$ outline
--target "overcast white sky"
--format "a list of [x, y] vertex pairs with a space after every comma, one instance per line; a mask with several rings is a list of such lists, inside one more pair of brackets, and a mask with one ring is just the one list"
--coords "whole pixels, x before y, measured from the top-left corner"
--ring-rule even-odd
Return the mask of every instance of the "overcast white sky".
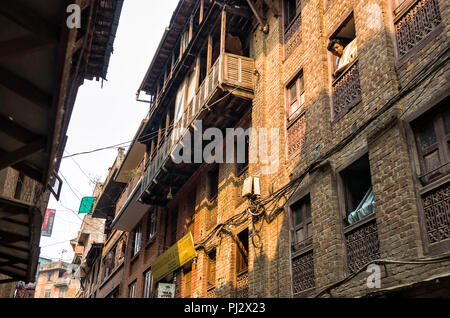
[[[148, 113], [148, 104], [135, 101], [135, 94], [147, 70], [162, 36], [165, 27], [169, 24], [173, 12], [179, 0], [125, 0], [114, 45], [114, 52], [111, 57], [106, 80], [101, 89], [101, 82], [86, 81], [79, 89], [67, 135], [66, 155], [82, 152], [130, 141], [134, 136], [140, 122]], [[88, 178], [103, 182], [107, 175], [108, 169], [113, 163], [117, 154], [117, 148], [88, 154], [62, 160], [59, 174], [66, 178], [69, 184], [63, 180], [64, 183], [59, 203], [51, 196], [48, 208], [57, 210], [52, 237], [41, 237], [40, 244], [41, 250], [40, 257], [59, 259], [63, 249], [67, 250], [62, 259], [69, 262], [73, 259], [73, 251], [69, 241], [76, 237], [84, 215], [77, 215], [81, 197], [92, 195], [94, 184]]]

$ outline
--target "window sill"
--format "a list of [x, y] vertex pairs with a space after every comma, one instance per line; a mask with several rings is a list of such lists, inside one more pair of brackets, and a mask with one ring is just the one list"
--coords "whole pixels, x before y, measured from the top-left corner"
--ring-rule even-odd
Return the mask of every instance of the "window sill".
[[145, 249], [146, 249], [156, 241], [156, 237], [157, 233], [155, 233], [152, 237], [148, 239], [145, 245]]
[[100, 289], [103, 288], [106, 283], [119, 271], [119, 269], [123, 267], [124, 261], [123, 261], [114, 269], [113, 270], [102, 282], [99, 287]]
[[291, 254], [291, 258], [295, 258], [303, 254], [305, 254], [313, 250], [312, 241], [312, 237], [311, 237], [297, 244], [291, 246], [296, 250]]
[[358, 221], [355, 223], [348, 226], [344, 227], [344, 234], [346, 234], [368, 223], [376, 219], [376, 211], [371, 214]]
[[[424, 187], [420, 187], [419, 190], [420, 195], [422, 195], [450, 181], [450, 172], [448, 175], [442, 176], [436, 180], [430, 182], [425, 185], [422, 186]], [[420, 182], [420, 178], [422, 177], [418, 177], [420, 183], [422, 184], [422, 182]]]
[[138, 251], [135, 255], [131, 257], [130, 262], [130, 264], [133, 264], [136, 260], [137, 259], [139, 258], [140, 254], [142, 249]]

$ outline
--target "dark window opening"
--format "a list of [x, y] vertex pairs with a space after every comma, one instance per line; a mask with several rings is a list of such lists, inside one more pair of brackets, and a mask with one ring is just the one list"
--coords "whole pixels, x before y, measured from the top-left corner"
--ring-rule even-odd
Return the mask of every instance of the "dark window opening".
[[24, 181], [24, 178], [25, 176], [21, 171], [18, 176], [18, 178], [15, 190], [14, 198], [20, 200], [22, 190]]
[[211, 289], [215, 287], [216, 273], [216, 251], [214, 248], [214, 250], [207, 254], [207, 260], [208, 264], [207, 273], [207, 290]]
[[216, 198], [218, 194], [219, 178], [219, 167], [217, 167], [213, 169], [208, 173], [208, 180], [209, 194], [208, 199], [211, 200], [215, 199]]
[[371, 180], [371, 175], [368, 155], [366, 154], [341, 172], [340, 175], [342, 179], [343, 191], [343, 200], [345, 212], [345, 222], [347, 226], [374, 212], [374, 205]]
[[249, 233], [247, 228], [237, 235], [236, 250], [236, 274], [238, 275], [248, 270], [248, 252], [249, 244], [248, 237]]
[[301, 0], [284, 0], [284, 14], [285, 18], [284, 20], [285, 28], [287, 28], [292, 22], [299, 13], [300, 15], [301, 9]]

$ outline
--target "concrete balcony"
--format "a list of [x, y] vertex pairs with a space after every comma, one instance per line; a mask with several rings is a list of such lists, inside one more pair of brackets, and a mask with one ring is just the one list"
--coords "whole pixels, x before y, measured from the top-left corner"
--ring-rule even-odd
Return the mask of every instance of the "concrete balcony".
[[57, 278], [57, 279], [54, 285], [56, 287], [68, 287], [70, 284], [70, 278]]
[[173, 196], [201, 164], [197, 163], [185, 163], [175, 164], [171, 158], [175, 148], [187, 133], [191, 133], [200, 127], [194, 127], [194, 121], [201, 121], [203, 130], [210, 127], [225, 128], [233, 128], [242, 117], [250, 108], [254, 93], [255, 78], [254, 73], [254, 59], [229, 53], [222, 53], [218, 58], [197, 90], [195, 95], [187, 105], [180, 119], [174, 124], [173, 128], [159, 144], [158, 148], [154, 151], [143, 175], [140, 201], [154, 205], [164, 205], [168, 202], [166, 197], [170, 190]]

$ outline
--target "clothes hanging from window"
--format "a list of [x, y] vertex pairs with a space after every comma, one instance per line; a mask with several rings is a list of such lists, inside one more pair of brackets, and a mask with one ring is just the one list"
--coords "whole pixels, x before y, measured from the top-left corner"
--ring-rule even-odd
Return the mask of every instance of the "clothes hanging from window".
[[375, 209], [373, 192], [371, 186], [359, 204], [356, 209], [347, 216], [347, 220], [350, 225], [357, 222], [358, 221], [371, 214], [374, 213]]

